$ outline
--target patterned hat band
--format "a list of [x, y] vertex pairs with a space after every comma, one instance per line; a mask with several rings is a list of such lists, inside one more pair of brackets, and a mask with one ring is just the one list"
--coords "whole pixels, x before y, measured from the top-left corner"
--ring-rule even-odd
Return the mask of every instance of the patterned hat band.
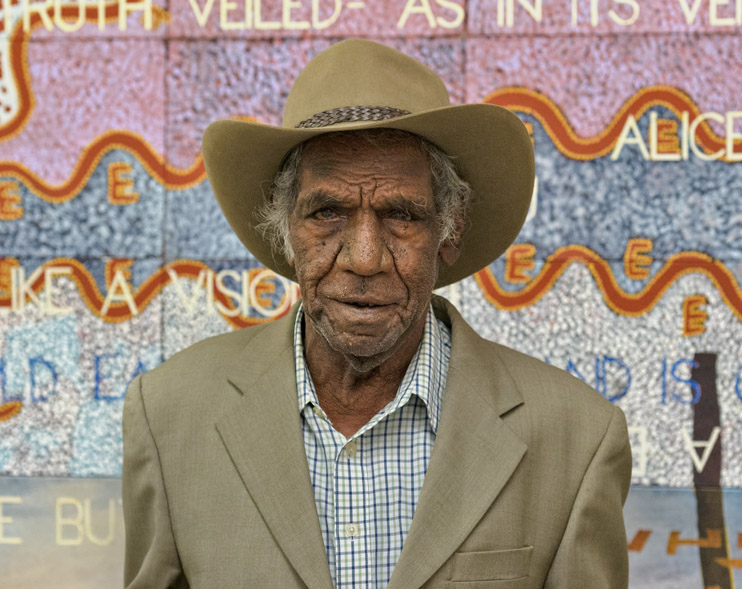
[[318, 128], [330, 126], [341, 123], [360, 121], [378, 121], [390, 119], [410, 114], [410, 111], [395, 108], [386, 106], [345, 106], [323, 111], [297, 124], [295, 128]]

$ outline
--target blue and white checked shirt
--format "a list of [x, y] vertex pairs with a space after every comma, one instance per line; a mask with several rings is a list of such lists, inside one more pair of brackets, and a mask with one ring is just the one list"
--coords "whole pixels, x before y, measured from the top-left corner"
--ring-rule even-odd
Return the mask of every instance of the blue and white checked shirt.
[[422, 341], [406, 372], [395, 398], [349, 439], [335, 430], [319, 405], [313, 383], [305, 362], [301, 328], [303, 313], [300, 308], [295, 325], [294, 340], [296, 379], [304, 442], [316, 504], [333, 582], [337, 588], [381, 588], [387, 586], [411, 524], [435, 440], [450, 358], [451, 336], [449, 328], [435, 318], [432, 308], [428, 311]]

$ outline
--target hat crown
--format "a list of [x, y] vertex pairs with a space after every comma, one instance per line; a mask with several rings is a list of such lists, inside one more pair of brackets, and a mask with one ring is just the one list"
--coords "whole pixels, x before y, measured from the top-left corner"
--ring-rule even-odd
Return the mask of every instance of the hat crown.
[[283, 128], [292, 128], [320, 113], [343, 107], [386, 107], [414, 113], [450, 105], [449, 96], [444, 84], [434, 72], [419, 62], [398, 51], [374, 42], [363, 40], [346, 40], [334, 45], [314, 58], [298, 76], [287, 98], [283, 120]]

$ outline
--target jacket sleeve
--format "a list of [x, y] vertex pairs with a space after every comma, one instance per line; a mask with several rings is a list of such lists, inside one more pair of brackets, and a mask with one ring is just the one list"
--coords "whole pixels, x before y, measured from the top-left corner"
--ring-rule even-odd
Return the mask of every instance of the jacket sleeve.
[[545, 583], [545, 589], [562, 589], [568, 587], [576, 587], [610, 589], [626, 589], [628, 585], [628, 550], [622, 510], [630, 485], [632, 460], [625, 417], [619, 408], [614, 407], [613, 416], [585, 474], [572, 508], [566, 528]]
[[188, 588], [188, 583], [182, 570], [172, 531], [167, 497], [162, 474], [159, 453], [149, 425], [142, 396], [142, 376], [138, 376], [130, 385], [125, 399], [122, 424], [124, 452], [122, 482], [122, 495], [126, 538], [125, 549], [124, 586], [129, 589], [145, 589]]

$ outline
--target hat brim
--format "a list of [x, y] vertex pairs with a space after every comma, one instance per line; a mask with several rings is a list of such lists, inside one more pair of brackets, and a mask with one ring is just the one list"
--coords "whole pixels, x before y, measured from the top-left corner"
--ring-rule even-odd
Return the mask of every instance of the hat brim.
[[381, 128], [398, 129], [419, 135], [431, 141], [452, 158], [460, 175], [474, 190], [468, 225], [463, 237], [458, 260], [451, 267], [441, 262], [436, 287], [444, 286], [465, 278], [488, 265], [503, 253], [516, 237], [527, 215], [535, 177], [533, 147], [524, 125], [514, 113], [502, 107], [484, 103], [442, 107], [383, 121], [345, 123], [314, 129], [290, 129], [237, 120], [219, 120], [208, 126], [203, 137], [203, 156], [208, 177], [217, 200], [230, 225], [244, 245], [265, 266], [292, 280], [296, 280], [294, 268], [280, 252], [275, 252], [255, 226], [260, 222], [257, 213], [268, 196], [271, 185], [284, 155], [295, 146], [311, 138], [333, 132]]

